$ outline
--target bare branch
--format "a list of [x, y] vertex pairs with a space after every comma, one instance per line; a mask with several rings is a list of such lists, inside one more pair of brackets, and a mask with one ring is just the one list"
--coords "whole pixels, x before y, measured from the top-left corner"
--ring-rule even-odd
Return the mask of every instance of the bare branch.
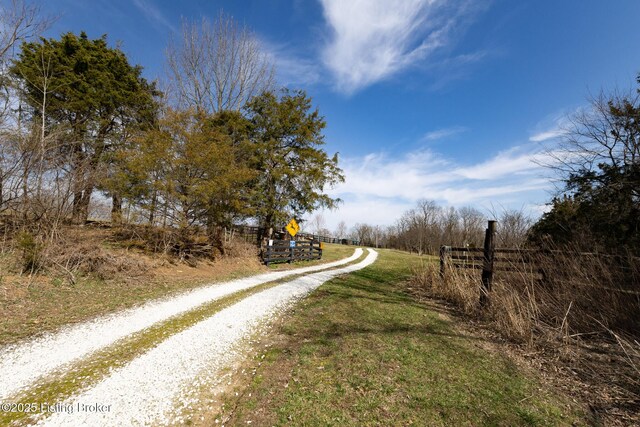
[[274, 77], [274, 67], [264, 52], [257, 37], [245, 27], [241, 27], [229, 16], [221, 12], [215, 22], [211, 23], [204, 17], [200, 23], [183, 21], [181, 40], [170, 42], [166, 52], [168, 72], [174, 99], [178, 106], [184, 108], [192, 108], [213, 113], [223, 110], [239, 110], [252, 97], [272, 88]]
[[616, 92], [609, 96], [602, 93], [591, 100], [591, 104], [589, 108], [581, 110], [569, 117], [568, 124], [565, 128], [565, 135], [561, 140], [558, 147], [551, 148], [548, 153], [553, 162], [545, 165], [558, 171], [560, 175], [566, 178], [577, 173], [597, 171], [602, 163], [618, 168], [637, 163], [640, 158], [640, 137], [639, 128], [640, 118], [637, 113], [640, 109], [640, 94], [632, 92], [628, 93]]
[[20, 42], [39, 35], [43, 32], [51, 25], [54, 20], [53, 18], [42, 18], [40, 12], [40, 6], [36, 4], [30, 4], [23, 0], [9, 0], [0, 3], [0, 59], [3, 61], [13, 56], [13, 48]]

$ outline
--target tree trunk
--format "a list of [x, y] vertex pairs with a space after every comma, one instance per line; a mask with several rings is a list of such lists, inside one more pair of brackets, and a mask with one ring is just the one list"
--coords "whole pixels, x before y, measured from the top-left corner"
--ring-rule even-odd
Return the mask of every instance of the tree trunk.
[[266, 214], [265, 220], [263, 226], [259, 228], [258, 245], [261, 246], [264, 239], [270, 239], [273, 234], [273, 214]]
[[93, 185], [87, 184], [82, 192], [82, 195], [80, 200], [79, 211], [79, 224], [84, 224], [88, 220], [89, 210], [89, 206], [93, 189]]
[[154, 226], [155, 216], [155, 211], [157, 207], [157, 192], [155, 189], [152, 194], [151, 204], [150, 208], [148, 222], [149, 220], [149, 225], [153, 227]]
[[72, 191], [73, 195], [72, 206], [72, 224], [80, 224], [83, 222], [81, 210], [82, 210], [81, 204], [82, 204], [83, 193], [84, 167], [84, 161], [85, 157], [80, 144], [76, 143], [74, 146], [72, 175]]
[[223, 228], [217, 225], [213, 224], [213, 222], [209, 220], [207, 226], [207, 233], [209, 240], [213, 247], [217, 249], [223, 257], [225, 255], [225, 251], [223, 235]]
[[165, 201], [163, 211], [163, 223], [162, 227], [165, 228], [166, 228], [167, 224], [168, 210], [168, 205], [166, 201], [165, 199]]
[[81, 215], [80, 202], [82, 198], [82, 190], [73, 190], [72, 213], [72, 224], [81, 224], [82, 222]]
[[3, 177], [4, 177], [2, 168], [1, 170], [0, 168], [0, 212], [2, 212], [4, 203], [4, 195], [3, 191], [4, 181]]
[[[73, 212], [72, 222], [78, 226], [87, 222], [89, 211], [89, 206], [93, 189], [94, 189], [93, 178], [89, 176], [82, 182], [82, 178], [76, 178], [79, 182], [74, 182]], [[90, 172], [89, 175], [92, 175]]]
[[207, 234], [210, 242], [220, 253], [223, 257], [225, 254], [225, 250], [223, 232], [224, 234], [223, 227], [220, 225], [221, 221], [217, 218], [216, 213], [217, 213], [213, 201], [211, 201], [209, 207], [206, 217]]
[[[77, 165], [80, 172], [79, 182], [76, 183], [78, 191], [74, 191], [73, 219], [75, 224], [83, 224], [87, 222], [89, 211], [89, 206], [96, 179], [95, 175], [104, 149], [104, 141], [100, 140], [96, 147], [96, 151], [92, 155], [88, 162], [81, 162]], [[85, 155], [80, 155], [79, 159], [85, 160]], [[82, 170], [85, 166], [88, 170]]]
[[112, 198], [111, 221], [113, 225], [122, 225], [122, 200], [121, 196], [117, 193], [112, 193]]
[[25, 221], [28, 219], [29, 201], [28, 181], [29, 177], [29, 164], [25, 161], [23, 168], [22, 184], [23, 202], [22, 200], [23, 206], [23, 218]]

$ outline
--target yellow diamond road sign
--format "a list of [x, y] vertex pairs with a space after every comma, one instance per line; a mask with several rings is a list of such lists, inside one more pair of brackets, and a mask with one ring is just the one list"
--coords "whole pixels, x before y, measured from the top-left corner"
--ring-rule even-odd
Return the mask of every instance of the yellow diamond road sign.
[[287, 224], [285, 228], [289, 232], [292, 237], [294, 237], [300, 229], [300, 228], [295, 219], [291, 219], [291, 221]]

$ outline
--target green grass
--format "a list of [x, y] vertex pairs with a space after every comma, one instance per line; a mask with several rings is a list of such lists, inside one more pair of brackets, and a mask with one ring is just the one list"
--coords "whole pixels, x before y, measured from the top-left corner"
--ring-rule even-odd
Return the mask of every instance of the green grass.
[[303, 302], [274, 331], [274, 344], [266, 354], [252, 380], [235, 398], [235, 392], [227, 395], [223, 412], [218, 416], [225, 425], [287, 425], [357, 425], [510, 426], [517, 425], [534, 426], [583, 424], [581, 418], [564, 397], [542, 387], [537, 379], [522, 373], [503, 356], [482, 349], [477, 338], [457, 333], [451, 321], [413, 300], [403, 292], [402, 282], [410, 276], [413, 267], [424, 261], [417, 257], [393, 251], [380, 251], [380, 257], [373, 266], [327, 283]]

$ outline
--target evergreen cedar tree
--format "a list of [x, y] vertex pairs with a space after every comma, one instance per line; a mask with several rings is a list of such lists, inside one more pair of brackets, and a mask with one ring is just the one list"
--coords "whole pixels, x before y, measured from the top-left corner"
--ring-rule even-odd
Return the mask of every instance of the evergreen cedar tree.
[[291, 91], [284, 88], [279, 95], [273, 92], [266, 92], [252, 99], [247, 105], [245, 109], [249, 124], [249, 138], [253, 146], [254, 154], [252, 165], [258, 174], [252, 185], [256, 190], [253, 200], [253, 207], [261, 225], [267, 230], [283, 226], [292, 217], [300, 218], [304, 213], [320, 208], [335, 208], [341, 200], [332, 198], [323, 192], [325, 188], [344, 181], [344, 177], [338, 165], [338, 154], [331, 157], [321, 148], [324, 144], [324, 136], [322, 132], [326, 125], [324, 118], [320, 115], [317, 109], [312, 110], [311, 99], [302, 91]]
[[67, 170], [71, 186], [73, 222], [86, 222], [91, 195], [95, 189], [111, 194], [113, 201], [112, 219], [118, 222], [123, 198], [147, 211], [149, 223], [154, 224], [161, 212], [164, 222], [183, 226], [204, 225], [211, 231], [245, 218], [256, 218], [264, 229], [280, 228], [292, 217], [300, 218], [303, 214], [318, 208], [334, 208], [340, 200], [327, 196], [324, 189], [344, 180], [336, 155], [330, 158], [323, 149], [325, 120], [312, 105], [311, 99], [302, 91], [265, 92], [253, 98], [242, 111], [222, 111], [212, 115], [198, 110], [177, 111], [165, 106], [162, 113], [158, 99], [162, 94], [141, 76], [142, 67], [130, 65], [123, 51], [108, 46], [106, 36], [91, 41], [84, 32], [78, 36], [66, 32], [59, 40], [41, 38], [38, 42], [24, 43], [9, 72], [19, 81], [20, 93], [35, 123], [44, 120], [47, 129], [62, 133], [55, 156], [60, 169]]
[[141, 77], [142, 67], [130, 65], [123, 51], [108, 46], [106, 36], [91, 41], [83, 31], [79, 37], [71, 33], [63, 34], [60, 40], [41, 38], [38, 42], [23, 43], [21, 52], [9, 72], [19, 80], [22, 98], [30, 108], [36, 120], [44, 120], [47, 126], [65, 129], [65, 135], [59, 145], [59, 156], [69, 162], [72, 185], [73, 207], [73, 220], [77, 223], [85, 222], [88, 215], [88, 208], [92, 192], [99, 184], [99, 174], [106, 165], [110, 153], [118, 149], [126, 132], [133, 126], [143, 126], [153, 121], [157, 108], [154, 96], [159, 94], [154, 85]]
[[173, 214], [172, 222], [183, 228], [204, 223], [212, 234], [216, 227], [232, 225], [235, 219], [250, 214], [246, 206], [249, 201], [246, 189], [249, 182], [256, 175], [249, 167], [247, 160], [248, 141], [228, 132], [228, 126], [233, 127], [232, 119], [238, 119], [236, 114], [222, 114], [211, 117], [204, 113], [193, 110], [181, 111], [168, 109], [154, 129], [140, 134], [132, 146], [123, 153], [124, 167], [121, 171], [122, 177], [116, 181], [124, 182], [123, 191], [130, 200], [134, 200], [148, 210], [152, 224], [160, 201], [166, 205]]
[[247, 218], [256, 218], [264, 229], [281, 227], [292, 217], [299, 217], [306, 212], [322, 207], [333, 208], [340, 201], [324, 194], [325, 187], [344, 180], [343, 175], [337, 164], [337, 156], [330, 157], [320, 148], [324, 142], [322, 133], [325, 123], [316, 110], [310, 112], [311, 100], [302, 92], [291, 93], [285, 90], [280, 97], [270, 91], [256, 97], [246, 106], [244, 115], [236, 111], [223, 111], [212, 115], [194, 110], [180, 111], [168, 109], [155, 128], [140, 135], [129, 149], [123, 152], [124, 165], [119, 182], [126, 182], [121, 191], [130, 199], [147, 208], [152, 219], [157, 210], [159, 199], [169, 206], [169, 211], [175, 213], [173, 221], [184, 228], [197, 224], [205, 224], [211, 236], [216, 236], [221, 226], [228, 226]]

